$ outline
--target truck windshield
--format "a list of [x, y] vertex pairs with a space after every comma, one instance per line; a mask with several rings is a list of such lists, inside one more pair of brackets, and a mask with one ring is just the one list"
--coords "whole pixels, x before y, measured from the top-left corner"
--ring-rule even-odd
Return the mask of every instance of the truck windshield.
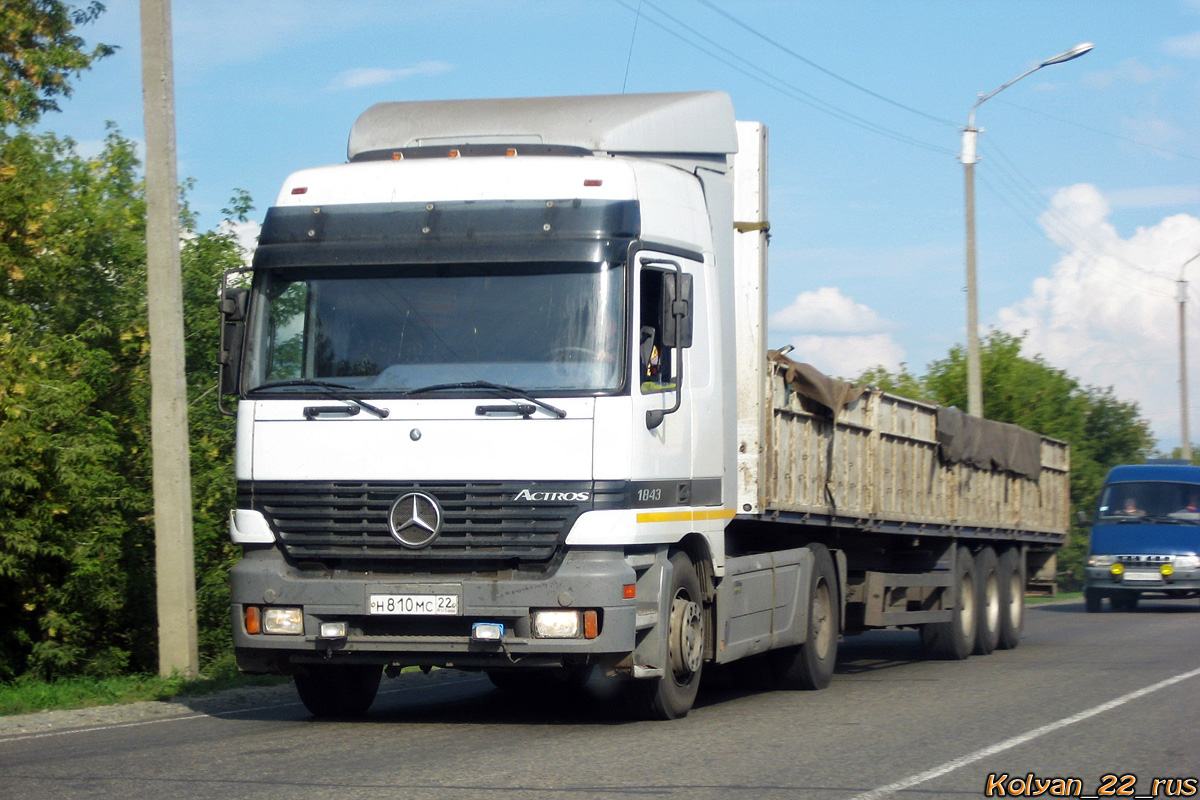
[[270, 269], [256, 273], [247, 362], [247, 389], [286, 380], [323, 379], [366, 393], [387, 393], [452, 382], [483, 381], [514, 386], [529, 391], [597, 393], [619, 389], [623, 373], [624, 267], [602, 263], [522, 264], [489, 264]]
[[1167, 519], [1200, 523], [1200, 485], [1194, 484], [1159, 481], [1127, 482], [1109, 484], [1103, 489], [1097, 513], [1097, 521], [1106, 523], [1130, 521]]

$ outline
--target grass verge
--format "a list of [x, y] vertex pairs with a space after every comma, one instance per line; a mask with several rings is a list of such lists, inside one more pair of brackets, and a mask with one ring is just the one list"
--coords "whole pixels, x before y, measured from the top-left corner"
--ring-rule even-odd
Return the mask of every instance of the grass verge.
[[49, 681], [42, 681], [25, 676], [8, 683], [0, 683], [0, 716], [48, 710], [63, 710], [150, 700], [167, 700], [178, 696], [204, 694], [237, 687], [272, 685], [288, 682], [289, 678], [274, 676], [250, 676], [239, 673], [231, 655], [208, 664], [200, 677], [191, 679], [180, 676], [164, 677], [144, 674], [103, 678], [80, 677]]

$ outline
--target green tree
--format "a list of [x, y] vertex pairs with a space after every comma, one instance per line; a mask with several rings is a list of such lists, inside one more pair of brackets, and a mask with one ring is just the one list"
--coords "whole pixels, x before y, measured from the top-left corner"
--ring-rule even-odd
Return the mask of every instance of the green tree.
[[59, 0], [5, 0], [0, 5], [0, 125], [36, 122], [45, 112], [58, 109], [56, 98], [71, 96], [70, 76], [77, 76], [96, 60], [111, 54], [115, 48], [101, 44], [87, 51], [85, 41], [74, 33], [75, 28], [93, 22], [105, 9], [100, 2], [92, 2], [82, 9], [72, 9], [70, 5]]
[[[43, 676], [153, 670], [157, 664], [148, 406], [148, 343], [145, 296], [144, 193], [132, 142], [111, 130], [103, 154], [90, 160], [77, 155], [70, 142], [50, 135], [0, 134], [0, 436], [0, 615], [0, 680], [30, 671]], [[229, 233], [190, 231], [182, 252], [199, 599], [203, 652], [209, 658], [228, 648], [228, 567], [232, 560], [225, 519], [232, 502], [232, 424], [215, 413], [216, 288], [221, 271], [241, 264], [241, 252]]]

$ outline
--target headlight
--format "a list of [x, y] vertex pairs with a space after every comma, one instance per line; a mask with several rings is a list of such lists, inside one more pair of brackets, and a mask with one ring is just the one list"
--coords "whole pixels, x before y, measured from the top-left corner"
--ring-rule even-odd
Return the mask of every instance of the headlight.
[[1090, 555], [1088, 558], [1087, 565], [1091, 567], [1108, 567], [1115, 563], [1115, 555]]
[[280, 634], [299, 635], [304, 633], [304, 625], [302, 608], [297, 607], [268, 607], [263, 610], [263, 629], [266, 634]]
[[1195, 569], [1200, 568], [1200, 555], [1186, 555], [1176, 556], [1174, 560], [1174, 564], [1176, 568], [1185, 569]]
[[580, 612], [573, 610], [565, 611], [551, 610], [533, 612], [533, 631], [536, 638], [578, 638], [580, 634]]

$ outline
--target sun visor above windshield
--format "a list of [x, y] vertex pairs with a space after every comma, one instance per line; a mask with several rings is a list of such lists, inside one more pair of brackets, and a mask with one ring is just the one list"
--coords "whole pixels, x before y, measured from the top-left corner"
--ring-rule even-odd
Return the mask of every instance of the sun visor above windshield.
[[351, 264], [368, 265], [410, 263], [505, 261], [564, 261], [623, 262], [629, 243], [640, 234], [640, 216], [637, 201], [572, 200], [556, 201], [481, 201], [434, 203], [394, 203], [285, 207], [273, 207], [267, 213], [254, 257], [254, 268]]

